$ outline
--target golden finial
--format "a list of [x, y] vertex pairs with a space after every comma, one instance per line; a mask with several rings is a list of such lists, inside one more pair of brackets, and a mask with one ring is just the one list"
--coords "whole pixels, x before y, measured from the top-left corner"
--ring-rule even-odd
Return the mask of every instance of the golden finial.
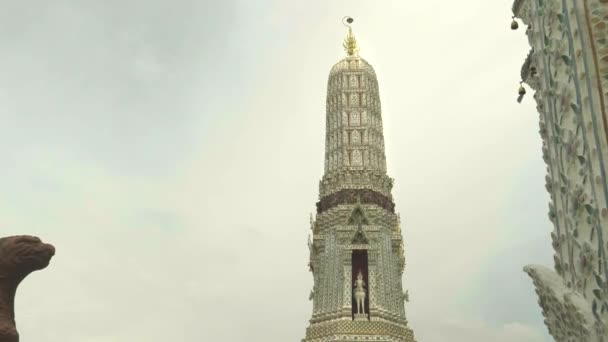
[[343, 18], [343, 24], [348, 27], [348, 34], [343, 43], [343, 46], [348, 56], [352, 56], [356, 55], [359, 50], [356, 40], [352, 32], [352, 29], [350, 25], [355, 20], [352, 18], [347, 16]]

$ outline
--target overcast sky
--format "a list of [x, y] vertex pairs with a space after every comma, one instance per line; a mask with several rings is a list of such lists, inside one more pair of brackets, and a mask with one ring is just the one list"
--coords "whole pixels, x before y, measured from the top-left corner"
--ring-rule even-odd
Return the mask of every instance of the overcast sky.
[[521, 341], [550, 342], [531, 281], [521, 269], [526, 263], [552, 264], [543, 164], [537, 112], [530, 93], [520, 105], [516, 101], [520, 67], [529, 49], [523, 29], [510, 31], [511, 1], [330, 1], [70, 0], [38, 1], [0, 0], [0, 235], [34, 234], [58, 248], [50, 266], [25, 280], [17, 293], [17, 324], [23, 341], [65, 342], [258, 341], [299, 341], [304, 336], [313, 305], [307, 298], [313, 281], [307, 267], [309, 218], [318, 197], [318, 183], [323, 171], [326, 83], [331, 66], [345, 56], [341, 46], [345, 31], [340, 19], [347, 14], [355, 18], [354, 31], [360, 44], [360, 55], [375, 67], [380, 85], [389, 175], [397, 180], [393, 192], [407, 247], [404, 286], [412, 295], [405, 312], [419, 342]]

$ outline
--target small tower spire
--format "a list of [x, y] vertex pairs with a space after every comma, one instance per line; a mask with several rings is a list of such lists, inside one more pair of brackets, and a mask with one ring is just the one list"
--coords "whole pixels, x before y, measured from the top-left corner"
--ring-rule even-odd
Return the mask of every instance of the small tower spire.
[[348, 27], [348, 33], [343, 43], [343, 46], [348, 56], [355, 56], [359, 50], [356, 39], [352, 31], [352, 29], [351, 25], [354, 20], [353, 18], [347, 16], [342, 19], [344, 20], [343, 21], [344, 25]]

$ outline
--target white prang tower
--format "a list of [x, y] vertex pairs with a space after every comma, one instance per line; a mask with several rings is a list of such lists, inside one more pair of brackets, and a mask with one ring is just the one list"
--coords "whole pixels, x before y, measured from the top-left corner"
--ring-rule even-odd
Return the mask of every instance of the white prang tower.
[[310, 255], [309, 267], [314, 279], [314, 286], [309, 298], [313, 301], [313, 314], [303, 342], [329, 341], [358, 341], [363, 340], [409, 342], [415, 342], [412, 330], [408, 327], [404, 305], [409, 296], [403, 292], [402, 277], [405, 263], [399, 216], [395, 213], [391, 190], [394, 182], [387, 174], [378, 83], [373, 67], [359, 56], [357, 44], [351, 28], [352, 18], [345, 18], [349, 28], [344, 44], [347, 56], [332, 67], [329, 75], [326, 106], [326, 129], [325, 172], [320, 184], [316, 220], [310, 219], [313, 238], [309, 241]]

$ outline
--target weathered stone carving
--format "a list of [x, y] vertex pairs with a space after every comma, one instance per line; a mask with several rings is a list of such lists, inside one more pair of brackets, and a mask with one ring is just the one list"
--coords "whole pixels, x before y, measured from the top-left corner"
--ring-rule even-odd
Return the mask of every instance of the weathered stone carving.
[[19, 335], [16, 329], [14, 307], [14, 300], [17, 287], [24, 278], [32, 272], [47, 267], [55, 251], [54, 247], [48, 244], [42, 243], [39, 238], [31, 236], [13, 236], [9, 237], [0, 238], [0, 342], [19, 342]]
[[367, 189], [346, 189], [324, 197], [317, 203], [317, 213], [321, 213], [331, 208], [341, 204], [356, 204], [360, 198], [360, 204], [375, 204], [387, 210], [392, 213], [394, 212], [395, 205], [391, 199], [375, 191]]

